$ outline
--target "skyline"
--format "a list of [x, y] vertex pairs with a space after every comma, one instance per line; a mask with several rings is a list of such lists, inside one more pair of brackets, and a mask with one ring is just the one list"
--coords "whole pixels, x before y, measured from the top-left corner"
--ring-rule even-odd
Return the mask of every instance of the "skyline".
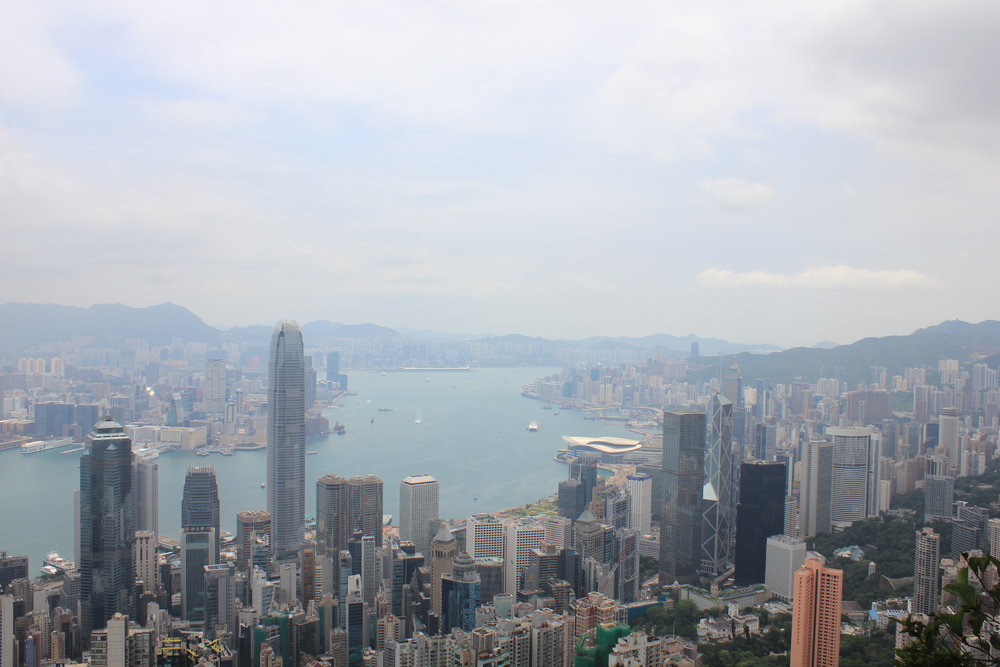
[[[183, 302], [215, 325], [325, 319], [461, 332], [525, 333], [553, 338], [669, 332], [792, 346], [904, 333], [948, 319], [992, 320], [1000, 290], [991, 272], [1000, 133], [991, 71], [1000, 8], [992, 3], [774, 3], [579, 7], [568, 3], [483, 5], [387, 3], [362, 7], [303, 5], [295, 14], [276, 4], [142, 7], [112, 1], [94, 4], [40, 3], [11, 7], [0, 36], [0, 116], [0, 280], [19, 285], [16, 300], [74, 304]], [[115, 262], [86, 262], [85, 257], [110, 255]]]

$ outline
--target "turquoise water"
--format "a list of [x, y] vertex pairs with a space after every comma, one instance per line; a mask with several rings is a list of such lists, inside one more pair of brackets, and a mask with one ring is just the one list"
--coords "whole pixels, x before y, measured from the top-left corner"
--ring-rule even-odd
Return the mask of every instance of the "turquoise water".
[[[308, 441], [306, 450], [319, 452], [306, 457], [306, 509], [311, 516], [315, 511], [315, 479], [328, 472], [346, 476], [373, 473], [384, 479], [384, 512], [398, 517], [398, 484], [410, 474], [430, 473], [440, 481], [441, 515], [450, 519], [522, 504], [553, 494], [567, 468], [551, 459], [564, 446], [561, 435], [631, 437], [621, 425], [584, 419], [584, 413], [576, 410], [543, 410], [540, 402], [520, 396], [521, 387], [555, 371], [549, 368], [504, 368], [451, 373], [351, 373], [351, 395], [340, 398], [340, 407], [326, 410], [327, 419], [344, 423], [347, 433]], [[68, 559], [73, 557], [72, 493], [79, 486], [79, 453], [64, 454], [54, 451], [23, 455], [16, 451], [0, 452], [0, 550], [31, 557], [30, 567], [35, 575], [46, 552], [55, 550]], [[265, 508], [265, 451], [261, 450], [222, 456], [199, 457], [187, 452], [171, 452], [159, 457], [160, 534], [176, 537], [179, 531], [180, 500], [185, 472], [190, 465], [214, 464], [219, 482], [223, 530], [234, 531], [236, 511]], [[531, 419], [541, 422], [537, 433], [525, 428]]]

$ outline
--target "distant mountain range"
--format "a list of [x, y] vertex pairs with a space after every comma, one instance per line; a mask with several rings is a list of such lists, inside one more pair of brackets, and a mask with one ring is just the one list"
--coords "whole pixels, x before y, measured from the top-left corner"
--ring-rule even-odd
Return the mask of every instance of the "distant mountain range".
[[[374, 324], [345, 324], [322, 320], [306, 323], [302, 328], [308, 346], [331, 347], [339, 340], [372, 340], [391, 345], [421, 340], [437, 340], [453, 349], [469, 349], [468, 344], [475, 343], [502, 350], [508, 363], [558, 364], [567, 348], [609, 353], [607, 358], [641, 358], [647, 353], [687, 359], [692, 342], [698, 342], [702, 358], [701, 377], [717, 373], [718, 355], [735, 356], [746, 382], [759, 378], [772, 382], [789, 381], [798, 377], [810, 382], [820, 377], [840, 377], [850, 382], [867, 381], [869, 366], [885, 366], [891, 374], [901, 374], [906, 367], [922, 365], [933, 366], [940, 359], [979, 360], [1000, 368], [1000, 322], [991, 320], [975, 324], [959, 321], [949, 321], [905, 335], [863, 339], [845, 346], [828, 343], [783, 350], [773, 345], [738, 344], [718, 339], [661, 334], [639, 337], [593, 337], [577, 340], [558, 340], [514, 334], [470, 338], [453, 334], [411, 330], [400, 331]], [[30, 351], [52, 350], [52, 344], [74, 340], [87, 340], [100, 347], [116, 347], [128, 339], [144, 339], [156, 347], [178, 339], [218, 346], [225, 339], [266, 346], [272, 331], [272, 325], [236, 327], [224, 331], [210, 326], [185, 307], [169, 303], [137, 309], [118, 304], [101, 304], [86, 308], [48, 304], [0, 303], [0, 351], [14, 355]]]
[[745, 382], [758, 378], [773, 382], [786, 382], [799, 377], [806, 381], [813, 381], [821, 377], [839, 377], [851, 383], [868, 381], [870, 365], [886, 367], [890, 375], [902, 373], [906, 367], [925, 366], [936, 368], [936, 361], [943, 359], [956, 359], [963, 362], [981, 361], [995, 368], [1000, 364], [1000, 321], [989, 320], [977, 323], [953, 320], [918, 330], [908, 335], [866, 338], [853, 343], [827, 349], [798, 347], [764, 355], [746, 353], [735, 355]]

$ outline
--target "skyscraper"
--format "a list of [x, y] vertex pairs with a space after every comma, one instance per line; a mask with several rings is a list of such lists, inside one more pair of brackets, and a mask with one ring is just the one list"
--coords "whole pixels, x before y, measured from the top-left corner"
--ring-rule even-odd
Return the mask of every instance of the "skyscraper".
[[348, 483], [350, 495], [350, 517], [351, 529], [361, 530], [362, 534], [372, 536], [375, 541], [376, 546], [381, 547], [383, 543], [383, 481], [374, 474], [349, 478]]
[[643, 535], [649, 534], [651, 527], [652, 495], [653, 480], [651, 474], [639, 472], [626, 477], [626, 487], [631, 497], [629, 527], [637, 530]]
[[766, 551], [765, 586], [769, 592], [783, 600], [790, 602], [793, 598], [793, 582], [795, 573], [801, 568], [804, 562], [806, 553], [806, 542], [786, 535], [775, 535], [767, 539]]
[[431, 573], [432, 595], [432, 612], [440, 617], [441, 611], [441, 582], [443, 575], [452, 571], [453, 561], [458, 554], [456, 540], [446, 526], [442, 526], [431, 542]]
[[768, 538], [782, 533], [784, 529], [784, 512], [786, 468], [783, 462], [746, 462], [740, 466], [740, 501], [737, 507], [735, 565], [735, 581], [738, 586], [765, 581], [767, 542]]
[[706, 576], [713, 579], [725, 573], [732, 564], [732, 548], [734, 539], [735, 519], [734, 473], [732, 439], [732, 402], [721, 394], [716, 394], [711, 401], [711, 416], [709, 441], [705, 461], [705, 479], [703, 489], [703, 514], [701, 572]]
[[414, 542], [417, 551], [429, 557], [431, 521], [439, 516], [439, 482], [431, 475], [413, 475], [401, 480], [399, 497], [400, 507], [399, 513], [400, 517], [399, 531], [400, 539]]
[[[14, 596], [9, 594], [0, 594], [0, 667], [16, 667], [15, 635]], [[0, 400], [2, 400], [2, 394], [0, 394]]]
[[128, 614], [132, 613], [133, 590], [135, 579], [133, 550], [135, 538], [136, 511], [132, 443], [119, 422], [108, 417], [94, 425], [86, 443], [87, 450], [80, 458], [80, 620], [82, 641], [88, 642], [92, 630], [103, 628], [108, 620], [117, 612]]
[[661, 585], [671, 585], [676, 581], [680, 583], [697, 583], [701, 554], [702, 505], [705, 445], [705, 413], [693, 411], [664, 411], [663, 474], [663, 498], [660, 545], [659, 580]]
[[942, 475], [926, 475], [924, 479], [924, 497], [925, 503], [924, 520], [929, 521], [936, 519], [948, 520], [952, 518], [954, 498], [954, 477]]
[[341, 550], [346, 549], [351, 532], [350, 517], [350, 492], [346, 478], [332, 474], [325, 474], [317, 480], [316, 498], [317, 542], [322, 552], [337, 556]]
[[804, 443], [801, 470], [799, 505], [799, 525], [800, 535], [804, 538], [813, 537], [818, 534], [832, 532], [833, 461], [833, 443], [813, 440]]
[[213, 527], [209, 525], [196, 525], [194, 526], [183, 526], [181, 534], [181, 584], [182, 618], [192, 622], [204, 622], [206, 618], [206, 589], [205, 566], [217, 564], [218, 560], [218, 538]]
[[504, 526], [498, 518], [491, 514], [477, 514], [468, 518], [466, 524], [466, 550], [473, 559], [483, 558], [502, 558], [504, 554]]
[[949, 462], [956, 474], [961, 474], [961, 442], [959, 430], [959, 421], [956, 408], [952, 407], [942, 408], [939, 418], [939, 431], [938, 442], [947, 452]]
[[303, 339], [297, 323], [283, 320], [275, 328], [271, 339], [268, 379], [267, 488], [267, 508], [272, 517], [272, 549], [276, 556], [297, 550], [304, 538], [305, 494], [305, 405]]
[[137, 512], [136, 529], [151, 531], [155, 535], [159, 536], [158, 523], [158, 463], [154, 460], [148, 460], [137, 458], [135, 463], [136, 473], [136, 486]]
[[879, 509], [880, 437], [866, 428], [827, 428], [827, 435], [833, 439], [833, 487], [836, 491], [832, 496], [831, 516], [832, 524], [837, 527], [846, 528], [856, 521], [878, 514]]
[[[181, 516], [181, 527], [207, 526], [214, 529], [215, 539], [219, 540], [221, 534], [220, 521], [219, 494], [215, 471], [213, 466], [189, 466], [185, 479], [182, 499]], [[218, 542], [214, 548], [218, 551]]]
[[844, 570], [826, 568], [820, 560], [808, 557], [794, 578], [792, 640], [791, 644], [790, 667], [837, 667], [839, 660], [843, 580]]
[[508, 594], [515, 594], [521, 584], [521, 579], [524, 569], [531, 563], [532, 551], [540, 546], [545, 536], [545, 530], [543, 525], [533, 518], [519, 518], [506, 524], [504, 568], [504, 592]]
[[270, 513], [262, 510], [253, 510], [237, 512], [237, 530], [236, 537], [238, 548], [236, 565], [237, 571], [248, 575], [254, 565], [265, 568], [269, 562], [271, 555], [270, 542], [272, 530]]
[[226, 402], [226, 372], [225, 359], [207, 359], [205, 365], [205, 372], [203, 388], [203, 403], [205, 412], [213, 414], [222, 413]]
[[910, 612], [916, 614], [931, 614], [938, 610], [941, 599], [941, 582], [939, 570], [940, 562], [940, 537], [932, 528], [926, 527], [916, 533], [914, 564], [913, 594], [911, 599]]

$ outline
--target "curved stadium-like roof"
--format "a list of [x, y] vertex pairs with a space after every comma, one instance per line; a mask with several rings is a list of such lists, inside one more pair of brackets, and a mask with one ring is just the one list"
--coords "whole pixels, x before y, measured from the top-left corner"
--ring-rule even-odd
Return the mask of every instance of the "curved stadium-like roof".
[[589, 450], [605, 454], [622, 454], [634, 452], [642, 447], [640, 441], [623, 438], [611, 437], [561, 436], [571, 450], [578, 452], [584, 450]]

